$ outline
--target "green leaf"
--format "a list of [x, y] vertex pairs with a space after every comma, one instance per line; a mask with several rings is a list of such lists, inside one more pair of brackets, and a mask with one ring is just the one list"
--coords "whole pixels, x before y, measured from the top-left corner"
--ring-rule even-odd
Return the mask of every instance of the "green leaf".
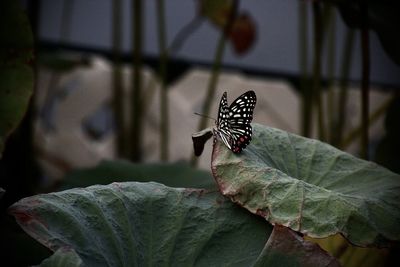
[[333, 257], [323, 250], [316, 244], [305, 240], [296, 233], [284, 226], [276, 225], [273, 230], [272, 234], [271, 234], [267, 244], [255, 265], [256, 266], [301, 266], [306, 267], [323, 266], [327, 266], [331, 267], [340, 266], [340, 263]]
[[33, 86], [33, 72], [30, 64], [33, 58], [33, 39], [28, 19], [19, 6], [18, 1], [7, 0], [5, 1], [0, 1], [0, 91], [0, 158], [4, 147], [5, 140], [9, 135], [18, 125], [22, 119], [27, 109], [32, 92]]
[[147, 182], [151, 181], [161, 183], [171, 187], [185, 187], [196, 188], [215, 189], [217, 188], [214, 180], [210, 172], [205, 171], [192, 168], [187, 163], [181, 162], [170, 164], [157, 163], [147, 164], [137, 164], [121, 160], [117, 160], [115, 161], [103, 161], [96, 167], [73, 171], [66, 175], [61, 189], [67, 189], [77, 187], [85, 187], [96, 184], [108, 184], [114, 182], [123, 182], [130, 181]]
[[40, 265], [40, 267], [67, 267], [82, 266], [82, 261], [78, 255], [73, 249], [67, 248], [60, 248], [50, 257], [44, 260]]
[[216, 142], [213, 149], [212, 168], [214, 176], [223, 195], [227, 196], [253, 213], [261, 215], [273, 224], [281, 224], [313, 237], [320, 238], [340, 233], [355, 245], [364, 246], [388, 246], [391, 240], [400, 240], [400, 176], [374, 163], [362, 160], [317, 140], [309, 139], [280, 130], [260, 125], [254, 123], [252, 143], [239, 155], [234, 154], [220, 142]]
[[156, 183], [144, 183], [128, 182], [126, 183], [116, 183], [106, 186], [97, 185], [83, 189], [76, 189], [26, 198], [12, 205], [9, 211], [25, 231], [37, 240], [54, 251], [65, 247], [74, 249], [86, 266], [244, 266], [251, 266], [259, 256], [273, 228], [263, 220], [254, 216], [227, 200], [217, 192], [209, 193], [203, 190], [193, 189], [170, 188]]
[[391, 266], [388, 263], [390, 249], [374, 248], [365, 248], [352, 245], [340, 234], [338, 234], [325, 238], [319, 239], [306, 237], [307, 240], [317, 243], [321, 248], [325, 250], [331, 255], [337, 259], [343, 266], [355, 267], [359, 266], [368, 267]]

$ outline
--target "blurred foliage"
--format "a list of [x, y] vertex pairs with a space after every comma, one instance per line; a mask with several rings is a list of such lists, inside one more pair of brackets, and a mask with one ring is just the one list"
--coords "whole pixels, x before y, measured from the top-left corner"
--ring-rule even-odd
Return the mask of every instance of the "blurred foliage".
[[27, 110], [33, 87], [33, 71], [31, 66], [33, 58], [33, 38], [28, 19], [21, 9], [18, 2], [19, 1], [8, 0], [4, 1], [0, 1], [0, 159], [4, 146], [4, 142], [11, 132], [15, 130], [22, 119]]
[[348, 26], [352, 28], [361, 28], [361, 19], [362, 15], [360, 3], [365, 2], [368, 8], [368, 22], [370, 29], [374, 30], [377, 34], [384, 49], [389, 56], [396, 64], [400, 65], [400, 35], [398, 34], [398, 30], [400, 23], [400, 4], [398, 1], [388, 0], [365, 0], [361, 1], [357, 0], [322, 0], [325, 1], [332, 2], [336, 4], [341, 14], [343, 19]]
[[2, 257], [1, 261], [2, 261], [3, 266], [30, 266], [34, 264], [39, 264], [43, 260], [51, 255], [51, 251], [39, 243], [31, 237], [24, 231], [21, 228], [16, 222], [14, 218], [7, 214], [4, 213], [0, 215], [0, 250]]
[[78, 187], [85, 187], [96, 184], [101, 184], [105, 185], [114, 182], [124, 182], [129, 181], [146, 182], [150, 182], [150, 181], [162, 183], [168, 186], [175, 187], [197, 188], [216, 189], [216, 185], [210, 172], [200, 170], [190, 167], [187, 163], [181, 162], [171, 164], [163, 163], [139, 164], [121, 160], [117, 160], [113, 161], [104, 161], [95, 167], [72, 171], [71, 173], [67, 174], [61, 187], [61, 190]]
[[[256, 41], [257, 31], [256, 25], [253, 17], [247, 12], [243, 11], [239, 11], [235, 16], [232, 27], [229, 33], [227, 34], [233, 46], [234, 50], [237, 55], [242, 55], [249, 51]], [[203, 16], [210, 20], [214, 25], [222, 31], [226, 30], [225, 28], [229, 20], [229, 17], [233, 11], [233, 4], [234, 0], [199, 0], [199, 13]]]
[[[33, 71], [34, 53], [34, 45], [32, 32], [28, 18], [21, 8], [19, 1], [9, 0], [0, 1], [0, 159], [4, 148], [7, 137], [11, 135], [21, 123], [27, 111], [32, 94], [34, 85], [34, 75]], [[6, 214], [3, 209], [13, 197], [14, 192], [8, 186], [7, 181], [11, 181], [16, 184], [22, 184], [28, 181], [27, 177], [21, 177], [16, 173], [12, 173], [13, 177], [10, 176], [9, 160], [13, 160], [13, 157], [7, 158], [8, 154], [6, 152], [11, 147], [9, 143], [2, 159], [0, 163], [0, 182], [7, 191], [1, 189], [0, 198], [1, 203], [0, 226], [0, 249], [2, 257], [1, 261], [4, 266], [27, 266], [34, 263], [37, 264], [42, 260], [50, 255], [49, 250], [38, 243], [22, 230], [11, 217]], [[19, 161], [13, 164], [18, 164], [18, 169], [28, 169], [25, 160], [25, 155], [29, 154], [29, 148], [23, 147], [24, 155], [18, 154]], [[19, 193], [24, 192], [25, 185], [19, 188]], [[9, 138], [17, 140], [21, 135], [17, 133], [17, 137]]]
[[386, 167], [395, 172], [400, 174], [400, 137], [400, 126], [399, 122], [400, 114], [400, 97], [398, 97], [393, 100], [388, 109], [386, 114], [385, 121], [385, 129], [386, 133], [384, 137], [380, 141], [376, 149], [375, 159], [374, 160], [378, 163]]

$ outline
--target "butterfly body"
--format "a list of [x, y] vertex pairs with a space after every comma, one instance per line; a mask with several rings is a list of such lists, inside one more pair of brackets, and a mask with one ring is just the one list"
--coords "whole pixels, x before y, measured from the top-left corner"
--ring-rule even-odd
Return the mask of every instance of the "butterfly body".
[[218, 117], [216, 121], [216, 127], [213, 131], [215, 136], [217, 136], [233, 153], [239, 153], [251, 142], [252, 132], [251, 122], [253, 118], [253, 112], [256, 102], [256, 96], [254, 91], [248, 91], [239, 97], [228, 106], [226, 91], [221, 98], [218, 114]]

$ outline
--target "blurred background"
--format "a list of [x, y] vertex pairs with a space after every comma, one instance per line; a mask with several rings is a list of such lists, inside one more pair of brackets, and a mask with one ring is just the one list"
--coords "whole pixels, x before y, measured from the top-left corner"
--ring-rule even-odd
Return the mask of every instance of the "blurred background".
[[[29, 17], [34, 43], [34, 91], [28, 111], [18, 130], [10, 138], [4, 151], [0, 170], [3, 177], [1, 187], [6, 188], [8, 193], [2, 203], [4, 207], [25, 196], [57, 189], [70, 173], [78, 169], [95, 167], [104, 160], [122, 160], [138, 163], [160, 163], [183, 164], [209, 172], [212, 142], [207, 142], [202, 156], [196, 158], [193, 154], [192, 134], [215, 124], [213, 120], [194, 115], [195, 111], [216, 119], [220, 97], [227, 90], [229, 103], [246, 91], [255, 90], [258, 100], [252, 121], [305, 136], [319, 139], [362, 158], [372, 160], [396, 172], [400, 173], [399, 110], [400, 68], [399, 5], [390, 1], [344, 1], [338, 0], [312, 1], [278, 0], [263, 1], [193, 0], [189, 1], [177, 0], [112, 0], [83, 1], [67, 0], [20, 0], [21, 6]], [[345, 265], [351, 266], [351, 258], [362, 258], [364, 262], [369, 251], [362, 250], [363, 256], [351, 257], [356, 249], [336, 238], [327, 243]], [[387, 262], [386, 252], [379, 251], [370, 266], [378, 266]], [[357, 260], [352, 266], [361, 266]]]
[[[164, 161], [191, 160], [191, 134], [215, 123], [195, 116], [194, 111], [216, 118], [220, 95], [227, 90], [230, 102], [243, 92], [251, 89], [256, 91], [259, 99], [255, 112], [255, 122], [324, 140], [337, 145], [345, 140], [344, 149], [373, 159], [380, 139], [384, 134], [383, 119], [384, 109], [400, 85], [400, 68], [396, 61], [396, 53], [391, 53], [390, 25], [399, 19], [390, 17], [391, 9], [370, 4], [369, 9], [377, 9], [368, 25], [373, 31], [368, 31], [368, 98], [367, 117], [380, 110], [380, 115], [369, 124], [368, 147], [362, 147], [358, 141], [362, 133], [350, 135], [362, 123], [361, 90], [363, 67], [359, 12], [358, 7], [330, 1], [314, 4], [307, 1], [244, 1], [236, 3], [232, 1], [145, 1], [138, 4], [134, 1], [49, 1], [22, 1], [33, 19], [38, 50], [39, 68], [35, 100], [37, 115], [35, 134], [43, 165], [51, 177], [62, 176], [67, 169], [92, 165], [104, 158], [122, 157], [137, 161]], [[206, 150], [198, 165], [208, 170], [210, 153]], [[228, 25], [231, 10], [235, 9], [231, 24]], [[233, 29], [224, 38], [224, 32], [228, 26]]]
[[[309, 1], [278, 0], [262, 1], [240, 1], [239, 14], [244, 16], [241, 37], [248, 40], [248, 47], [238, 51], [229, 43], [224, 54], [223, 66], [229, 67], [261, 76], [277, 76], [288, 77], [298, 76], [302, 73], [299, 62], [302, 57], [299, 50], [302, 25], [300, 7], [305, 6], [307, 18], [307, 47], [308, 61], [312, 61], [313, 41], [313, 29], [312, 6]], [[104, 0], [94, 1], [83, 1], [41, 0], [38, 27], [38, 38], [44, 47], [59, 46], [104, 54], [113, 52], [113, 1]], [[201, 1], [170, 0], [165, 2], [163, 13], [165, 17], [164, 21], [166, 46], [171, 47], [172, 43], [189, 23], [195, 24], [185, 40], [170, 55], [170, 59], [196, 66], [211, 66], [214, 60], [215, 49], [221, 32], [207, 16], [201, 17]], [[376, 32], [371, 30], [370, 39], [371, 83], [396, 87], [400, 86], [399, 67], [385, 51]], [[148, 65], [160, 55], [157, 0], [142, 2], [142, 49], [144, 60]], [[335, 78], [339, 78], [340, 62], [346, 35], [349, 28], [337, 10], [332, 5], [332, 10], [326, 13], [323, 19], [331, 21], [325, 23], [326, 27], [334, 27], [335, 38], [327, 40], [329, 31], [325, 32], [323, 55], [325, 61], [328, 56], [328, 42], [335, 46]], [[127, 60], [132, 50], [132, 1], [120, 0], [120, 29], [121, 33], [120, 48]], [[361, 81], [361, 55], [360, 38], [355, 38], [351, 54], [352, 60], [349, 77], [352, 81]], [[328, 67], [322, 66], [323, 78], [328, 78]], [[193, 23], [195, 19], [199, 20], [198, 24]]]

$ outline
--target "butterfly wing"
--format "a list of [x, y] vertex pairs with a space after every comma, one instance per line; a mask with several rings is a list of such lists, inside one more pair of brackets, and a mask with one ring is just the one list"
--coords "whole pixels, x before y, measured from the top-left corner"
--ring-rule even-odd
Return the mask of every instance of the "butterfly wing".
[[217, 126], [222, 126], [226, 127], [227, 122], [229, 117], [229, 109], [227, 101], [227, 94], [228, 93], [224, 92], [221, 98], [219, 107], [218, 112], [217, 122]]
[[254, 91], [247, 91], [247, 92], [238, 97], [229, 107], [229, 117], [228, 122], [231, 139], [231, 150], [235, 153], [239, 153], [250, 143], [252, 134], [252, 129], [251, 122], [253, 118], [253, 111], [255, 107], [257, 99]]
[[227, 94], [228, 93], [224, 92], [221, 98], [219, 107], [218, 111], [218, 115], [216, 123], [217, 125], [217, 129], [215, 132], [229, 149], [231, 149], [231, 140], [232, 138], [229, 129], [229, 109], [227, 99]]
[[251, 123], [253, 116], [253, 112], [256, 102], [256, 96], [254, 91], [248, 91], [240, 96], [228, 107], [226, 91], [221, 98], [219, 109], [218, 117], [216, 122], [217, 128], [214, 132], [224, 143], [227, 147], [235, 153], [239, 153], [251, 142], [252, 130]]

